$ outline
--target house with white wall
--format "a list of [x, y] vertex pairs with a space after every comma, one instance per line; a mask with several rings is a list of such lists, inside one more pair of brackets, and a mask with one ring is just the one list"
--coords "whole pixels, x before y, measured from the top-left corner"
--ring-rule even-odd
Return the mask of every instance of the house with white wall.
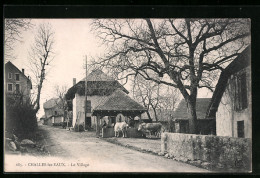
[[248, 138], [252, 138], [252, 106], [251, 83], [251, 46], [249, 46], [239, 55], [223, 70], [221, 74], [208, 109], [207, 114], [208, 117], [216, 117], [216, 132], [217, 136], [241, 137]]
[[[92, 115], [93, 110], [98, 106], [104, 103], [111, 94], [118, 89], [122, 90], [123, 92], [127, 94], [129, 93], [118, 81], [107, 75], [103, 71], [99, 70], [94, 70], [89, 74], [87, 76], [87, 107], [85, 108], [85, 103], [86, 99], [85, 94], [85, 84], [86, 78], [83, 79], [76, 83], [76, 79], [73, 79], [73, 85], [66, 94], [66, 99], [72, 101], [72, 110], [73, 112], [72, 127], [74, 127], [76, 123], [79, 124], [83, 124], [85, 128], [90, 127], [94, 128], [95, 126], [97, 117]], [[88, 112], [85, 117], [85, 109]]]

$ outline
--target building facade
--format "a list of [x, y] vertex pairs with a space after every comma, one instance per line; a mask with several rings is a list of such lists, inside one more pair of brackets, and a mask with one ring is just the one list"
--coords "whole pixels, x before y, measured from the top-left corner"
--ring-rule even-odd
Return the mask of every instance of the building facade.
[[30, 78], [30, 77], [25, 75], [24, 69], [21, 71], [11, 62], [10, 61], [5, 64], [5, 92], [7, 97], [18, 98], [24, 103], [29, 103], [30, 101], [30, 97], [31, 93], [32, 85]]
[[[95, 128], [97, 121], [97, 115], [93, 115], [94, 110], [108, 101], [116, 90], [120, 90], [127, 95], [129, 92], [117, 81], [103, 73], [101, 70], [93, 70], [87, 77], [87, 98], [85, 95], [85, 85], [86, 77], [77, 83], [74, 78], [73, 85], [68, 91], [66, 95], [66, 100], [72, 100], [72, 110], [73, 114], [72, 127], [75, 127], [76, 124], [84, 125], [85, 128]], [[116, 117], [111, 115], [107, 113], [107, 115], [102, 115], [102, 121], [99, 117], [100, 123], [105, 121], [108, 124], [112, 124], [116, 122]], [[87, 113], [85, 115], [85, 109]], [[85, 106], [85, 101], [86, 103], [86, 109]], [[118, 94], [123, 94], [119, 92]], [[101, 110], [97, 112], [102, 112]], [[124, 95], [119, 95], [122, 96]]]
[[251, 84], [251, 69], [250, 64], [251, 54], [250, 45], [231, 63], [226, 68], [221, 74], [217, 85], [212, 98], [211, 104], [208, 111], [208, 115], [211, 117], [215, 115], [216, 119], [216, 131], [218, 136], [240, 137], [245, 138], [252, 138], [252, 116], [251, 111], [252, 107]]

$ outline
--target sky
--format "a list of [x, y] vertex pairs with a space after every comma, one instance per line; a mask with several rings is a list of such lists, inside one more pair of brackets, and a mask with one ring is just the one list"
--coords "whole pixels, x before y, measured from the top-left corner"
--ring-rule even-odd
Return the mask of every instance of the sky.
[[[103, 54], [104, 52], [104, 47], [101, 46], [101, 42], [91, 30], [90, 26], [91, 22], [91, 19], [32, 19], [31, 23], [36, 25], [31, 29], [26, 31], [21, 34], [22, 42], [18, 42], [15, 46], [15, 51], [14, 51], [16, 58], [12, 60], [13, 64], [17, 66], [21, 70], [23, 67], [25, 70], [25, 74], [31, 76], [28, 60], [28, 52], [30, 48], [34, 41], [34, 35], [37, 30], [37, 26], [41, 23], [50, 23], [55, 33], [55, 42], [54, 47], [55, 53], [55, 57], [50, 66], [49, 72], [46, 76], [46, 80], [44, 80], [41, 94], [41, 98], [40, 102], [41, 104], [40, 109], [37, 115], [39, 118], [44, 114], [43, 103], [52, 98], [58, 96], [55, 96], [54, 87], [56, 85], [66, 85], [70, 88], [72, 85], [73, 78], [76, 78], [77, 82], [85, 77], [85, 73], [84, 64], [86, 54], [88, 58], [94, 58]], [[211, 92], [201, 89], [203, 90], [199, 90], [198, 96], [199, 98], [206, 97], [211, 97]], [[125, 88], [130, 90], [130, 86], [126, 84]]]

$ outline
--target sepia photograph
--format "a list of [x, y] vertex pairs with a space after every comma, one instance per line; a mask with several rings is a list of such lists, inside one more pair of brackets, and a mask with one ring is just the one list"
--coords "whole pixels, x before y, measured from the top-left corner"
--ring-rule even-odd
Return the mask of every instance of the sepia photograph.
[[251, 18], [246, 18], [4, 18], [4, 154], [4, 173], [23, 172], [110, 172], [114, 173], [121, 172], [198, 173], [252, 173], [252, 121], [251, 44]]

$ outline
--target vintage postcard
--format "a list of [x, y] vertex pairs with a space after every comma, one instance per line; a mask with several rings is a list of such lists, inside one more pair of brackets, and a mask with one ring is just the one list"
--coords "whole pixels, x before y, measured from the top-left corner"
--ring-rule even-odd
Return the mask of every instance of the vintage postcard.
[[251, 77], [251, 20], [247, 18], [132, 18], [71, 18], [4, 18], [4, 24], [4, 169], [4, 173], [21, 172], [130, 172], [209, 173], [237, 172], [248, 173], [252, 171], [252, 114]]

